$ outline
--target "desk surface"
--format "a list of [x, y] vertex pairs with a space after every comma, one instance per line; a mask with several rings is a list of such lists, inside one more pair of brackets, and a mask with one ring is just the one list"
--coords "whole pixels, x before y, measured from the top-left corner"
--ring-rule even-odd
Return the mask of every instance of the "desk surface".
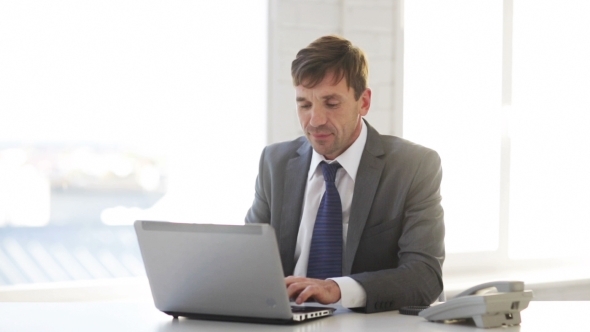
[[[381, 331], [490, 331], [490, 329], [478, 329], [474, 325], [433, 323], [416, 316], [400, 315], [397, 311], [374, 314], [365, 314], [355, 313], [345, 309], [339, 309], [334, 316], [291, 326], [285, 326], [193, 320], [182, 318], [175, 320], [155, 309], [152, 303], [140, 302], [67, 302], [57, 303], [51, 302], [39, 303], [0, 302], [0, 331], [195, 331], [199, 330], [214, 331], [225, 331], [233, 329], [243, 331]], [[587, 324], [585, 317], [590, 310], [590, 302], [547, 302], [533, 301], [522, 313], [522, 325], [501, 329], [501, 331], [576, 331]]]

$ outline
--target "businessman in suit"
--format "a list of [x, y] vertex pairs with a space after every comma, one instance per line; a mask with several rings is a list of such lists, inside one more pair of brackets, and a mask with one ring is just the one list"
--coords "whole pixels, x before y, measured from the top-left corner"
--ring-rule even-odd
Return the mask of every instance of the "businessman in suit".
[[442, 265], [444, 258], [444, 226], [440, 190], [442, 174], [440, 159], [435, 151], [394, 136], [380, 135], [363, 117], [369, 112], [372, 91], [367, 87], [368, 67], [364, 53], [344, 38], [325, 35], [299, 51], [292, 65], [292, 76], [296, 94], [297, 113], [305, 135], [294, 140], [267, 146], [262, 153], [255, 189], [255, 199], [245, 218], [247, 223], [267, 223], [275, 227], [288, 293], [298, 304], [311, 299], [324, 304], [340, 302], [343, 306], [367, 313], [398, 309], [410, 305], [427, 305], [433, 302], [443, 290]]

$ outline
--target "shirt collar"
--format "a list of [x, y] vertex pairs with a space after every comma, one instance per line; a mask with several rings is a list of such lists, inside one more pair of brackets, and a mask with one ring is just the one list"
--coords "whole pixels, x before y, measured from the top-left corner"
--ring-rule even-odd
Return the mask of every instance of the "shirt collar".
[[329, 163], [337, 161], [352, 179], [355, 180], [363, 150], [365, 146], [367, 138], [367, 130], [366, 125], [363, 119], [361, 119], [361, 131], [358, 137], [352, 145], [333, 161], [327, 161], [324, 156], [312, 149], [312, 157], [308, 174], [308, 181], [312, 179], [320, 162], [325, 161]]

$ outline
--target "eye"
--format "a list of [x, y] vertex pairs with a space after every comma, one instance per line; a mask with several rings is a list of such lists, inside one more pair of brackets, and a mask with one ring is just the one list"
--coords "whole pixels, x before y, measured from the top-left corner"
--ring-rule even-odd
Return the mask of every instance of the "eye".
[[336, 98], [329, 98], [325, 100], [325, 106], [330, 109], [334, 109], [340, 106], [340, 100], [339, 100]]
[[301, 109], [309, 109], [311, 106], [311, 104], [301, 104], [297, 106]]

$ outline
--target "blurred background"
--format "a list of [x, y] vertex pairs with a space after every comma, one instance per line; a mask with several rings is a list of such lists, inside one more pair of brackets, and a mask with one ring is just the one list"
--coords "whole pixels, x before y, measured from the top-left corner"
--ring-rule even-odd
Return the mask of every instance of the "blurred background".
[[[442, 189], [446, 228], [445, 286], [449, 295], [480, 282], [502, 279], [524, 280], [536, 293], [537, 299], [590, 299], [590, 240], [590, 215], [586, 205], [590, 198], [590, 151], [587, 130], [590, 126], [590, 3], [582, 0], [353, 0], [93, 1], [82, 2], [25, 0], [0, 2], [0, 300], [128, 298], [149, 295], [132, 222], [138, 219], [204, 223], [241, 224], [253, 198], [259, 156], [264, 145], [300, 136], [289, 66], [297, 51], [322, 35], [338, 33], [364, 49], [369, 59], [373, 102], [367, 120], [383, 134], [398, 135], [439, 151], [444, 172]], [[220, 183], [232, 183], [229, 193]]]

